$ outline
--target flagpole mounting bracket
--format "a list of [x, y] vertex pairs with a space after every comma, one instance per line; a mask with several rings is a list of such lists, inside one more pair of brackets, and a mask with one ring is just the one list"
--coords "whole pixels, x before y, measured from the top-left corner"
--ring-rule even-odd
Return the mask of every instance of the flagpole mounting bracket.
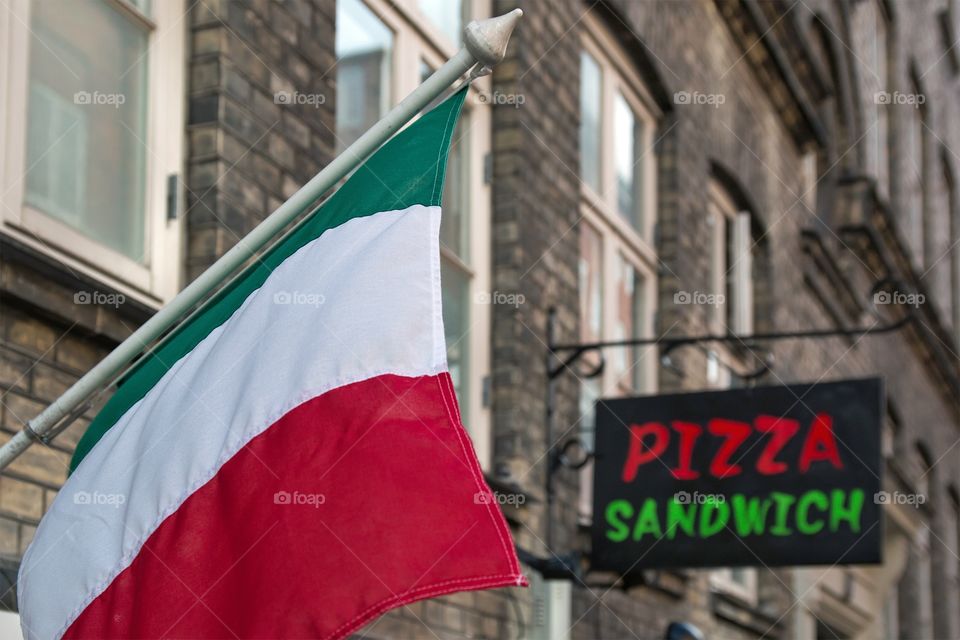
[[78, 418], [89, 409], [91, 405], [89, 402], [85, 402], [74, 409], [69, 413], [64, 416], [50, 428], [46, 430], [42, 433], [38, 433], [32, 426], [33, 420], [28, 421], [23, 428], [23, 432], [28, 436], [30, 440], [46, 445], [50, 445], [53, 440], [61, 433], [65, 430]]

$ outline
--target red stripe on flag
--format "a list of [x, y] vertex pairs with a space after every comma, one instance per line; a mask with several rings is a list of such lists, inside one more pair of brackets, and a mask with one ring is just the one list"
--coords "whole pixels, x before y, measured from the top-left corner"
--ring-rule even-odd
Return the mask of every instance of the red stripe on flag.
[[343, 637], [385, 611], [413, 601], [457, 591], [525, 584], [501, 513], [486, 497], [489, 493], [467, 435], [456, 417], [456, 405], [448, 374], [415, 378], [387, 375], [335, 389], [298, 406], [245, 446], [156, 529], [132, 562], [77, 618], [64, 636], [69, 638], [166, 637]]

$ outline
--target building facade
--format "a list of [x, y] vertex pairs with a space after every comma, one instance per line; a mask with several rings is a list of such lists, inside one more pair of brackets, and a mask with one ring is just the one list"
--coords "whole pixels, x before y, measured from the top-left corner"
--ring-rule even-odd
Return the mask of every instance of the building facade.
[[[525, 13], [502, 65], [473, 83], [448, 166], [441, 235], [447, 356], [466, 424], [525, 560], [581, 553], [578, 576], [545, 581], [531, 565], [532, 588], [458, 594], [413, 604], [382, 617], [359, 634], [371, 638], [662, 638], [672, 622], [693, 625], [709, 638], [957, 638], [960, 634], [960, 206], [956, 191], [960, 168], [960, 7], [955, 0], [95, 0], [66, 5], [56, 0], [13, 0], [0, 10], [0, 442], [4, 442], [457, 50], [463, 23], [521, 7]], [[590, 570], [591, 465], [556, 470], [554, 506], [548, 511], [547, 332], [566, 342], [872, 326], [909, 308], [914, 321], [897, 333], [809, 340], [708, 343], [663, 354], [656, 346], [606, 349], [600, 376], [584, 375], [600, 363], [595, 353], [557, 379], [550, 447], [576, 441], [591, 450], [596, 398], [883, 375], [888, 395], [883, 435], [884, 489], [898, 499], [884, 505], [883, 565], [869, 566], [645, 570], [626, 579]], [[12, 578], [40, 518], [66, 477], [70, 453], [103, 399], [99, 397], [49, 445], [35, 445], [0, 475], [0, 570], [11, 583], [1, 602], [15, 609]]]

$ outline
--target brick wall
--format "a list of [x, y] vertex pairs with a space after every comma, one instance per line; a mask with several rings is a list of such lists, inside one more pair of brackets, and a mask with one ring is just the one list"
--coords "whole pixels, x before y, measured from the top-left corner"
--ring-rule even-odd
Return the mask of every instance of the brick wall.
[[335, 97], [334, 42], [335, 3], [331, 0], [291, 0], [284, 2], [229, 0], [206, 0], [193, 6], [190, 12], [189, 105], [187, 175], [187, 276], [193, 279], [277, 207], [330, 160], [335, 147], [334, 124]]
[[[685, 334], [706, 331], [707, 309], [672, 304], [675, 291], [705, 289], [709, 273], [705, 212], [709, 179], [718, 166], [735, 179], [755, 208], [763, 242], [757, 304], [760, 327], [783, 330], [834, 326], [837, 302], [816, 289], [832, 277], [811, 262], [811, 241], [859, 296], [881, 271], [879, 261], [909, 243], [895, 234], [877, 255], [818, 218], [817, 193], [838, 194], [827, 200], [844, 203], [842, 190], [811, 177], [805, 157], [827, 144], [805, 128], [786, 85], [767, 75], [775, 65], [768, 43], [746, 38], [748, 5], [773, 14], [765, 37], [778, 43], [797, 76], [802, 96], [820, 113], [837, 112], [835, 100], [849, 117], [824, 134], [850, 141], [851, 152], [835, 159], [847, 174], [864, 174], [868, 183], [881, 169], [869, 161], [873, 149], [859, 139], [877, 82], [862, 79], [861, 50], [871, 22], [855, 15], [871, 2], [760, 3], [699, 0], [668, 2], [609, 0], [605, 20], [656, 91], [670, 97], [679, 90], [724, 95], [723, 105], [677, 105], [658, 123], [658, 250], [660, 262], [657, 330]], [[530, 496], [528, 506], [510, 515], [517, 544], [538, 554], [589, 548], [577, 522], [577, 473], [559, 472], [556, 540], [551, 551], [545, 547], [544, 343], [548, 308], [556, 307], [560, 340], [578, 337], [578, 53], [585, 2], [495, 0], [495, 14], [520, 5], [526, 13], [504, 61], [494, 72], [493, 91], [524, 97], [522, 105], [493, 105], [493, 291], [523, 294], [524, 305], [491, 305], [494, 464], [497, 480], [514, 481]], [[334, 154], [334, 0], [203, 0], [189, 14], [187, 189], [187, 277], [192, 279], [317, 171]], [[0, 440], [4, 440], [148, 316], [150, 310], [130, 303], [114, 308], [74, 304], [74, 294], [100, 287], [5, 241], [0, 274]], [[930, 354], [937, 348], [954, 354], [956, 345], [932, 343], [937, 334], [916, 331], [879, 338], [786, 342], [771, 345], [776, 365], [767, 383], [884, 374], [892, 406], [902, 418], [896, 450], [905, 460], [918, 442], [942, 458], [929, 475], [937, 502], [913, 515], [947, 543], [933, 552], [932, 580], [945, 585], [956, 579], [947, 569], [957, 550], [956, 531], [949, 535], [948, 489], [960, 485], [957, 409]], [[706, 571], [647, 575], [652, 584], [625, 590], [599, 586], [592, 576], [574, 586], [573, 638], [659, 637], [672, 620], [690, 620], [712, 637], [757, 637], [780, 616], [767, 638], [802, 634], [801, 607], [792, 608], [797, 570], [761, 571], [758, 607], [730, 606], [713, 595]], [[395, 611], [365, 628], [366, 637], [520, 637], [538, 613], [529, 590], [505, 589], [437, 598]], [[906, 89], [911, 67], [925, 73], [933, 150], [948, 151], [957, 143], [955, 71], [935, 28], [946, 3], [931, 0], [894, 10], [893, 88]], [[93, 409], [50, 447], [36, 446], [0, 477], [0, 556], [17, 558], [65, 474], [70, 452], [92, 415]], [[932, 591], [933, 606], [924, 612], [919, 575], [909, 572], [902, 581], [905, 620], [924, 635], [957, 635], [956, 587]], [[814, 13], [841, 40], [842, 86], [821, 86], [803, 48], [815, 41], [811, 26]], [[683, 378], [666, 368], [659, 372], [659, 389], [699, 388], [707, 384], [704, 354], [685, 348], [673, 356]], [[944, 181], [932, 179], [928, 222], [931, 252], [941, 253], [949, 220]], [[950, 324], [946, 262], [935, 262], [923, 282], [935, 312], [923, 322]], [[566, 375], [558, 391], [557, 436], [576, 423], [578, 386]], [[906, 216], [899, 159], [889, 166], [891, 215]], [[907, 110], [891, 110], [892, 155], [900, 153]], [[298, 92], [323, 97], [304, 103], [276, 98]], [[906, 487], [919, 486], [919, 475], [890, 473]], [[867, 317], [855, 309], [844, 317], [853, 324]]]
[[[705, 222], [707, 187], [718, 166], [736, 181], [753, 207], [762, 241], [757, 266], [757, 328], [784, 330], [835, 326], [835, 310], [813, 286], [825, 278], [804, 247], [809, 233], [819, 241], [863, 306], [872, 282], [883, 274], [878, 264], [827, 224], [834, 218], [816, 207], [818, 189], [833, 189], [809, 171], [811, 153], [831, 139], [848, 140], [847, 148], [837, 144], [828, 162], [842, 168], [829, 177], [867, 172], [862, 138], [863, 111], [874, 104], [853, 52], [840, 65], [844, 75], [863, 85], [857, 93], [816, 76], [801, 47], [788, 38], [797, 33], [812, 44], [811, 11], [818, 11], [828, 27], [849, 43], [869, 41], [870, 33], [849, 33], [850, 23], [868, 30], [870, 21], [852, 21], [841, 3], [810, 3], [813, 8], [784, 19], [771, 33], [788, 52], [803, 83], [799, 98], [789, 96], [788, 86], [762, 80], [775, 63], [767, 45], [741, 39], [736, 22], [749, 22], [736, 2], [609, 2], [616, 14], [607, 22], [629, 51], [640, 37], [667, 94], [684, 91], [724, 95], [723, 105], [678, 105], [660, 124], [658, 151], [659, 299], [658, 332], [705, 333], [708, 309], [672, 304], [677, 290], [707, 290], [709, 277], [708, 228]], [[542, 451], [545, 382], [541, 372], [544, 312], [557, 305], [563, 337], [577, 336], [576, 233], [569, 230], [578, 190], [575, 128], [580, 16], [586, 7], [552, 3], [548, 13], [535, 3], [520, 3], [527, 13], [506, 61], [494, 74], [495, 88], [504, 93], [522, 91], [527, 99], [522, 109], [494, 109], [494, 280], [499, 290], [518, 288], [528, 299], [521, 309], [494, 309], [494, 389], [496, 460], [536, 496], [542, 494], [542, 467], [529, 472], [532, 451]], [[689, 572], [680, 593], [672, 596], [645, 586], [625, 592], [575, 585], [573, 637], [628, 637], [639, 629], [660, 634], [670, 620], [692, 620], [710, 636], [755, 638], [786, 612], [767, 637], [798, 633], [793, 570], [760, 571], [758, 608], [723, 609], [711, 595], [706, 572]], [[766, 383], [885, 375], [892, 403], [910, 416], [903, 438], [931, 443], [933, 450], [946, 452], [957, 437], [957, 406], [944, 392], [932, 362], [907, 334], [893, 337], [784, 342], [769, 345], [776, 364]], [[911, 33], [899, 54], [933, 63], [942, 51], [917, 35], [936, 21], [937, 3], [931, 2], [901, 19], [900, 31]], [[683, 379], [664, 369], [660, 371], [660, 389], [705, 387], [706, 365], [703, 352], [688, 348], [674, 354]], [[556, 553], [586, 546], [575, 538], [575, 474], [562, 472]], [[796, 111], [785, 112], [784, 102], [803, 100], [817, 113], [822, 100], [846, 118], [827, 122], [826, 141], [796, 124]], [[520, 545], [542, 550], [543, 505], [533, 505], [516, 533]], [[939, 95], [929, 121], [935, 135], [952, 141], [953, 132], [940, 111], [953, 104]], [[575, 419], [575, 385], [561, 388], [560, 432]], [[952, 450], [942, 462], [935, 483], [956, 483], [959, 466]], [[951, 305], [937, 264], [930, 277], [940, 313]], [[953, 92], [956, 85], [945, 67], [931, 69], [929, 83]], [[945, 618], [957, 615], [944, 597], [934, 594], [941, 629], [951, 629]], [[939, 243], [946, 221], [942, 217], [928, 221]], [[855, 311], [843, 320], [853, 325], [870, 318]], [[943, 199], [942, 182], [936, 183], [930, 201]], [[785, 11], [789, 5], [765, 4], [766, 9]], [[839, 191], [827, 201], [841, 207]]]
[[[0, 443], [5, 443], [133, 330], [148, 316], [150, 310], [130, 300], [124, 300], [112, 306], [89, 303], [95, 293], [113, 293], [101, 284], [79, 276], [30, 249], [4, 237], [0, 242], [0, 416]], [[109, 394], [107, 390], [91, 407], [49, 445], [35, 444], [0, 474], [0, 559], [17, 561], [31, 540], [39, 520], [66, 478], [73, 449], [98, 408]]]
[[[493, 305], [493, 360], [494, 462], [536, 498], [543, 501], [546, 458], [530, 453], [544, 451], [545, 350], [547, 310], [557, 307], [557, 340], [572, 340], [578, 335], [578, 295], [577, 291], [579, 195], [577, 143], [579, 50], [561, 37], [579, 15], [580, 4], [569, 1], [549, 3], [520, 3], [525, 13], [505, 60], [494, 72], [494, 92], [525, 97], [521, 108], [493, 107], [493, 289], [521, 294], [525, 302], [520, 306]], [[561, 382], [556, 423], [559, 435], [577, 421], [576, 380], [566, 376]], [[544, 523], [539, 510], [530, 510], [529, 519], [516, 533], [518, 544], [543, 552]], [[562, 522], [574, 524], [576, 499], [574, 474], [565, 474], [558, 488]], [[574, 542], [572, 526], [558, 527], [558, 544], [569, 547]], [[495, 13], [505, 13], [517, 3], [497, 2]]]

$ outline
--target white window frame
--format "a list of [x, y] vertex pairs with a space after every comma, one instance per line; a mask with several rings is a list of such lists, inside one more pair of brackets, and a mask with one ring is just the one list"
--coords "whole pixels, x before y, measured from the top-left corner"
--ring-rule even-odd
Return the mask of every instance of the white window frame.
[[[657, 167], [654, 145], [656, 140], [657, 124], [662, 114], [640, 75], [610, 31], [599, 19], [588, 12], [582, 20], [586, 28], [581, 45], [598, 64], [601, 74], [601, 105], [600, 178], [601, 192], [597, 193], [581, 180], [581, 197], [596, 211], [605, 217], [631, 247], [633, 253], [641, 253], [646, 261], [656, 262], [653, 234], [656, 223]], [[622, 217], [617, 208], [616, 172], [612, 161], [614, 150], [614, 100], [617, 93], [622, 94], [639, 122], [643, 125], [641, 148], [643, 166], [642, 175], [642, 188], [643, 208], [641, 229], [636, 229]]]
[[[877, 130], [874, 136], [874, 146], [877, 156], [875, 162], [878, 190], [882, 197], [888, 198], [890, 191], [890, 151], [888, 142], [890, 138], [891, 122], [889, 105], [881, 104], [876, 100], [875, 110], [877, 121]], [[889, 75], [888, 66], [888, 35], [890, 27], [885, 9], [882, 5], [882, 0], [875, 0], [870, 6], [875, 17], [875, 25], [876, 32], [870, 54], [869, 59], [876, 73], [876, 81], [879, 86], [879, 92], [887, 89]]]
[[169, 174], [182, 175], [185, 131], [185, 0], [153, 2], [153, 14], [149, 19], [125, 0], [104, 0], [116, 11], [149, 30], [148, 57], [145, 172], [144, 262], [138, 262], [104, 245], [46, 214], [24, 204], [24, 182], [26, 159], [27, 104], [29, 88], [30, 0], [13, 0], [0, 8], [0, 145], [0, 231], [65, 265], [70, 271], [88, 276], [147, 305], [159, 306], [173, 297], [182, 285], [183, 219], [167, 220], [167, 183]]
[[736, 579], [733, 568], [723, 568], [710, 570], [710, 581], [711, 587], [718, 591], [734, 597], [743, 603], [752, 607], [756, 607], [758, 603], [758, 569], [749, 567], [741, 567], [736, 570], [743, 571], [741, 575], [746, 579], [742, 582]]
[[[635, 270], [642, 281], [640, 295], [644, 313], [640, 320], [640, 326], [634, 328], [640, 338], [654, 338], [654, 314], [657, 304], [656, 271], [610, 234], [602, 233], [604, 278], [603, 305], [602, 339], [614, 339], [619, 308], [620, 259]], [[628, 353], [627, 360], [634, 363], [624, 372], [610, 366], [605, 367], [601, 379], [601, 397], [621, 396], [625, 393], [636, 394], [655, 393], [657, 389], [656, 378], [658, 363], [656, 344], [644, 347], [617, 347], [616, 350], [624, 350]], [[642, 383], [635, 387], [632, 376], [638, 371]], [[615, 355], [607, 353], [607, 360], [612, 359]], [[591, 219], [589, 213], [584, 219]], [[630, 335], [623, 339], [631, 339]]]
[[[615, 38], [600, 20], [589, 13], [583, 19], [585, 30], [581, 43], [583, 49], [596, 61], [601, 73], [600, 194], [581, 179], [581, 225], [586, 224], [600, 235], [601, 325], [601, 340], [612, 339], [616, 331], [619, 285], [619, 257], [634, 268], [642, 282], [641, 294], [643, 310], [638, 335], [649, 338], [654, 336], [657, 301], [657, 254], [652, 240], [657, 208], [657, 160], [654, 143], [658, 122], [662, 114], [640, 76]], [[614, 97], [618, 92], [624, 96], [638, 120], [643, 123], [642, 168], [643, 226], [637, 230], [627, 222], [616, 208], [616, 168], [612, 161], [614, 136], [613, 119]], [[600, 397], [623, 396], [621, 377], [632, 374], [639, 368], [640, 386], [635, 388], [631, 380], [626, 383], [634, 394], [652, 394], [658, 390], [656, 346], [640, 348], [635, 361], [633, 348], [617, 347], [629, 351], [628, 361], [635, 364], [624, 373], [605, 366], [600, 378]], [[581, 521], [587, 523], [592, 519], [592, 485], [593, 463], [589, 462], [580, 471], [580, 491], [578, 506]], [[604, 353], [607, 360], [615, 356], [611, 353]]]
[[[467, 183], [469, 207], [467, 215], [467, 261], [463, 260], [447, 247], [441, 247], [441, 255], [446, 264], [466, 275], [470, 282], [467, 293], [469, 334], [463, 339], [468, 341], [465, 377], [468, 381], [466, 398], [462, 398], [463, 421], [472, 438], [482, 469], [491, 470], [492, 461], [491, 408], [484, 405], [484, 381], [491, 372], [491, 305], [476, 303], [485, 297], [479, 294], [491, 291], [491, 188], [484, 180], [485, 159], [491, 148], [491, 112], [489, 100], [481, 100], [481, 94], [489, 95], [491, 88], [490, 77], [484, 77], [473, 81], [464, 108], [464, 117], [469, 118], [469, 126], [464, 134], [467, 138], [469, 174]], [[435, 69], [457, 52], [456, 46], [418, 7], [415, 0], [361, 0], [393, 33], [391, 104], [406, 96], [420, 84], [420, 65], [423, 60]], [[465, 18], [474, 19], [490, 16], [490, 0], [463, 0], [468, 9]]]
[[[712, 333], [739, 335], [744, 336], [752, 334], [754, 329], [754, 285], [752, 276], [753, 266], [753, 237], [751, 227], [752, 216], [750, 212], [738, 208], [723, 188], [714, 181], [710, 183], [708, 209], [708, 223], [712, 231], [711, 244], [711, 293], [716, 301], [723, 300], [710, 308], [710, 329]], [[728, 265], [727, 229], [732, 227], [733, 246], [729, 256], [733, 261], [733, 266]], [[734, 293], [732, 300], [726, 299], [729, 283]]]
[[[919, 104], [909, 108], [900, 108], [902, 120], [905, 124], [904, 148], [908, 166], [904, 178], [906, 197], [907, 213], [903, 230], [917, 267], [924, 265], [927, 258], [924, 254], [925, 234], [925, 227], [927, 220], [927, 201], [928, 197], [926, 181], [929, 168], [927, 160], [929, 142], [928, 135], [929, 112], [925, 104]], [[920, 96], [921, 91], [914, 77], [909, 79], [909, 92]]]
[[[442, 31], [420, 7], [417, 0], [392, 0], [408, 18], [409, 25], [417, 31], [421, 38], [439, 51], [444, 57], [444, 61], [455, 55], [459, 47], [449, 36]], [[488, 0], [481, 1], [477, 0], [462, 0], [465, 11], [465, 17], [472, 19], [489, 17], [491, 8]], [[466, 27], [466, 18], [461, 26]], [[478, 14], [477, 9], [483, 10]]]

